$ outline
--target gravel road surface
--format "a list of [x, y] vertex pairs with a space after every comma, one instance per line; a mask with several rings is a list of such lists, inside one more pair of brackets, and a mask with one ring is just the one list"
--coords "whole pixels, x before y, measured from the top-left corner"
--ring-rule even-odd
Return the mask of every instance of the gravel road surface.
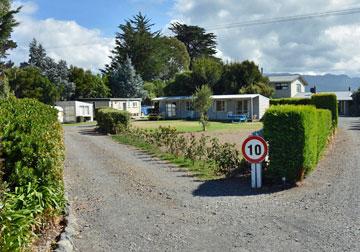
[[72, 210], [76, 218], [79, 234], [72, 238], [77, 251], [317, 251], [360, 251], [360, 151], [360, 118], [342, 118], [337, 136], [316, 171], [307, 178], [303, 186], [279, 192], [254, 191], [249, 188], [248, 183], [237, 179], [222, 181], [201, 182], [184, 171], [132, 148], [113, 142], [111, 137], [94, 134], [94, 128], [89, 126], [65, 127], [66, 154], [65, 183]]

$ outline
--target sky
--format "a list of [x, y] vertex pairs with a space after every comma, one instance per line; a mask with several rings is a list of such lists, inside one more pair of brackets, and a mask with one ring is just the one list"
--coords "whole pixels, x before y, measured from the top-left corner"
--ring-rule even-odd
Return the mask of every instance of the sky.
[[[16, 0], [14, 6], [23, 5], [22, 12], [16, 16], [20, 24], [13, 33], [13, 38], [18, 44], [18, 48], [11, 53], [10, 57], [16, 64], [28, 60], [28, 45], [34, 37], [45, 47], [49, 56], [57, 60], [64, 59], [70, 64], [97, 71], [109, 62], [110, 51], [114, 46], [114, 37], [119, 25], [140, 11], [151, 19], [154, 24], [154, 30], [161, 30], [165, 34], [170, 34], [167, 28], [171, 22], [177, 21], [192, 25], [198, 25], [217, 35], [218, 55], [225, 61], [236, 61], [251, 60], [263, 68], [265, 73], [277, 73], [284, 72], [308, 74], [321, 74], [330, 73], [360, 76], [360, 0], [276, 0], [159, 0], [61, 0], [29, 0]], [[337, 11], [351, 8], [354, 13], [350, 15], [326, 15], [322, 17], [286, 22], [267, 23], [268, 19]], [[244, 26], [238, 25], [257, 20], [264, 21], [262, 25]]]

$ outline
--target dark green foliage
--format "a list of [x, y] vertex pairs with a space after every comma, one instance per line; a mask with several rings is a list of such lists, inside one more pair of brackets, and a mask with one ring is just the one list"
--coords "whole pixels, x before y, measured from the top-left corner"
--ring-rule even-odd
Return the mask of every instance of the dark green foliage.
[[17, 47], [17, 43], [12, 40], [11, 39], [11, 34], [13, 31], [14, 27], [18, 25], [18, 24], [15, 19], [15, 15], [19, 12], [21, 8], [18, 8], [14, 10], [11, 9], [11, 5], [12, 1], [8, 0], [2, 0], [0, 3], [0, 75], [3, 75], [3, 70], [5, 66], [5, 65], [3, 61], [7, 56], [7, 51]]
[[258, 66], [253, 62], [247, 60], [241, 63], [236, 63], [226, 64], [224, 67], [224, 71], [221, 80], [217, 84], [214, 89], [214, 94], [237, 94], [241, 88], [245, 87], [259, 83], [268, 84], [269, 81], [268, 78], [263, 76]]
[[171, 25], [170, 30], [174, 33], [176, 38], [185, 44], [190, 57], [192, 63], [196, 58], [203, 57], [210, 57], [216, 55], [216, 36], [212, 33], [206, 33], [205, 29], [198, 26], [194, 26], [183, 24], [177, 22], [172, 24]]
[[146, 97], [146, 93], [144, 89], [144, 83], [140, 76], [136, 72], [131, 62], [130, 58], [129, 57], [123, 64], [119, 64], [116, 68], [113, 69], [109, 76], [109, 84], [111, 91], [113, 97], [119, 97], [126, 98], [137, 97], [144, 98]]
[[208, 58], [202, 57], [194, 60], [192, 64], [192, 77], [194, 82], [198, 86], [200, 86], [206, 84], [210, 86], [210, 88], [213, 88], [220, 79], [222, 75], [223, 69], [223, 65], [221, 61], [217, 59], [213, 58]]
[[280, 99], [271, 99], [270, 101], [270, 105], [311, 105], [311, 99], [303, 98], [282, 98]]
[[106, 133], [115, 134], [117, 128], [119, 124], [127, 128], [129, 126], [130, 122], [130, 114], [126, 111], [122, 111], [114, 109], [108, 108], [101, 108], [96, 111], [96, 118], [99, 129], [101, 132]]
[[39, 69], [35, 67], [28, 66], [23, 68], [14, 68], [7, 70], [7, 75], [9, 79], [9, 84], [14, 93], [17, 98], [33, 98], [38, 100], [47, 104], [54, 104], [60, 97], [60, 91], [57, 86], [49, 81], [49, 79], [42, 75]]
[[75, 89], [75, 94], [74, 98], [102, 98], [109, 97], [110, 93], [110, 89], [106, 84], [106, 79], [98, 75], [94, 75], [91, 71], [82, 69], [82, 68], [71, 66], [70, 68], [69, 81], [74, 83], [76, 88]]
[[19, 251], [26, 248], [34, 236], [34, 232], [38, 231], [47, 219], [61, 213], [65, 205], [63, 190], [62, 176], [64, 156], [64, 145], [61, 125], [57, 121], [57, 114], [56, 110], [35, 100], [10, 98], [0, 101], [0, 136], [2, 140], [2, 156], [6, 161], [1, 180], [7, 183], [7, 191], [3, 198], [3, 208], [0, 214], [0, 223], [2, 227], [0, 235], [0, 247], [5, 251]]
[[188, 71], [180, 73], [179, 73], [175, 76], [174, 80], [170, 81], [168, 84], [164, 89], [164, 91], [165, 95], [170, 96], [188, 96], [193, 94], [198, 86], [195, 82], [193, 78], [192, 72]]
[[355, 116], [360, 116], [360, 88], [352, 94], [353, 102], [350, 108], [351, 114]]
[[280, 181], [284, 176], [288, 182], [294, 183], [300, 180], [313, 169], [314, 169], [319, 159], [320, 155], [324, 149], [330, 133], [331, 124], [329, 120], [330, 115], [330, 111], [322, 110], [318, 110], [312, 106], [281, 105], [283, 106], [272, 106], [266, 113], [264, 119], [264, 134], [265, 138], [269, 143], [270, 151], [269, 149], [270, 163], [267, 175], [276, 181]]
[[274, 92], [274, 89], [269, 84], [263, 83], [258, 83], [244, 87], [242, 87], [239, 91], [240, 94], [260, 94], [266, 97], [271, 97]]
[[317, 108], [322, 109], [326, 109], [330, 110], [332, 115], [333, 127], [334, 129], [337, 128], [338, 122], [338, 105], [337, 98], [335, 94], [327, 93], [322, 93], [320, 94], [316, 94], [312, 95], [311, 100], [312, 104], [316, 106]]

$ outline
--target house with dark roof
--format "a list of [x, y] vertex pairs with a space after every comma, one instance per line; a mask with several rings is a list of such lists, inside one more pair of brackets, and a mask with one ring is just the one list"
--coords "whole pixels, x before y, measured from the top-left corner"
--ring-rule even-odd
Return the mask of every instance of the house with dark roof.
[[280, 75], [276, 76], [268, 76], [269, 80], [270, 80], [270, 84], [274, 89], [275, 91], [273, 95], [273, 98], [289, 98], [294, 97], [299, 93], [303, 93], [305, 92], [305, 88], [308, 84], [306, 80], [300, 75]]

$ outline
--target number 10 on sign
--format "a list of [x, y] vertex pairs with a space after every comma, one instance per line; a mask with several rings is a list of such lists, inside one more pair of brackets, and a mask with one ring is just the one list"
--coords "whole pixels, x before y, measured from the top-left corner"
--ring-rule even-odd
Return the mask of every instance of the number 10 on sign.
[[255, 188], [260, 188], [261, 186], [262, 181], [261, 166], [261, 162], [264, 161], [264, 160], [268, 153], [268, 149], [266, 141], [261, 137], [257, 136], [250, 136], [243, 142], [242, 147], [242, 152], [244, 157], [247, 161], [251, 163], [251, 169], [252, 187]]

